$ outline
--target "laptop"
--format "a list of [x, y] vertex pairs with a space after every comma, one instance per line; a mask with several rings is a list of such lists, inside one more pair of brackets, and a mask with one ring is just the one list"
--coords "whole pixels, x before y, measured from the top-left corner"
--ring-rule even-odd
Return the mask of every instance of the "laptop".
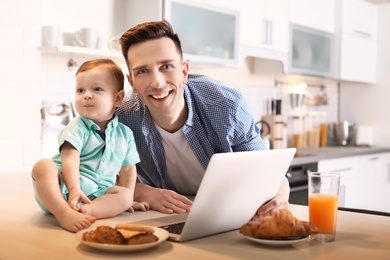
[[[212, 156], [208, 165], [201, 183], [192, 205], [190, 212], [181, 214], [172, 214], [162, 217], [139, 221], [131, 223], [135, 224], [149, 225], [162, 228], [169, 231], [169, 240], [182, 242], [233, 230], [238, 229], [253, 217], [259, 207], [276, 195], [296, 151], [295, 147], [294, 148], [278, 149], [258, 151], [251, 151], [228, 153], [219, 153]], [[173, 229], [182, 228], [181, 232]]]

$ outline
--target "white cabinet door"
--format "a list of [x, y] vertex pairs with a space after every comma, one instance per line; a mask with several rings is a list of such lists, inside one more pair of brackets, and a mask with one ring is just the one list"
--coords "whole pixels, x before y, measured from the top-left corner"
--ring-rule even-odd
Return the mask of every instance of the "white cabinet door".
[[376, 81], [377, 62], [377, 44], [375, 41], [369, 40], [354, 35], [346, 34], [341, 35], [341, 46], [340, 69], [340, 79], [344, 80], [361, 82], [372, 83]]
[[240, 10], [240, 44], [256, 47], [257, 45], [259, 48], [262, 42], [263, 28], [263, 25], [262, 21], [265, 16], [265, 12], [263, 7], [264, 3], [264, 0], [243, 0]]
[[287, 52], [288, 48], [289, 27], [288, 20], [288, 14], [289, 0], [242, 0], [240, 7], [240, 38], [241, 44], [253, 47], [270, 49], [274, 50]]
[[327, 32], [334, 33], [335, 31], [335, 0], [291, 0], [290, 5], [290, 22], [300, 25]]
[[389, 195], [389, 171], [390, 157], [389, 153], [382, 153], [378, 154], [373, 154], [361, 156], [359, 160], [360, 180], [360, 186], [359, 199], [361, 208], [366, 209], [378, 211], [389, 211], [390, 200]]
[[338, 30], [340, 42], [340, 64], [339, 79], [349, 81], [368, 83], [376, 83], [377, 74], [377, 42], [376, 44], [378, 21], [377, 6], [364, 0], [343, 0], [336, 6], [341, 9], [339, 13], [340, 15], [337, 20], [341, 22], [338, 25]]
[[267, 34], [268, 36], [266, 44], [263, 44], [263, 47], [286, 52], [288, 51], [289, 31], [289, 21], [288, 17], [289, 5], [289, 0], [266, 0], [265, 3], [265, 19], [268, 23], [267, 30]]
[[378, 17], [377, 12], [377, 6], [373, 4], [366, 1], [360, 0], [342, 0], [342, 15], [341, 19], [342, 23], [342, 32], [345, 33], [352, 34], [369, 39], [374, 40], [377, 38], [377, 21]]
[[354, 208], [358, 208], [359, 206], [358, 194], [359, 190], [358, 179], [359, 181], [359, 168], [358, 170], [359, 162], [358, 157], [347, 157], [343, 158], [324, 160], [320, 160], [318, 163], [318, 172], [332, 172], [340, 174], [340, 180], [339, 203], [340, 207]]
[[384, 195], [383, 193], [384, 199], [384, 207], [385, 211], [390, 212], [390, 153], [385, 153], [383, 156], [383, 157], [384, 177], [385, 182], [384, 189]]

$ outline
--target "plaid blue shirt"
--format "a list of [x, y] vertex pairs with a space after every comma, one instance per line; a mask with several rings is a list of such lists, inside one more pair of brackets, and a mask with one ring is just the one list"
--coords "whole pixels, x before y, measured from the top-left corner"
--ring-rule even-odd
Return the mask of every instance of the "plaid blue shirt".
[[[188, 107], [188, 118], [182, 130], [194, 153], [202, 166], [206, 168], [212, 155], [216, 153], [232, 152], [267, 149], [259, 134], [259, 129], [255, 126], [253, 118], [241, 93], [210, 78], [202, 75], [190, 74], [188, 83], [184, 85], [184, 92], [186, 103]], [[137, 166], [138, 177], [141, 182], [152, 186], [167, 189], [168, 187], [165, 181], [167, 175], [163, 144], [159, 133], [155, 126], [148, 109], [136, 94], [130, 93], [116, 112], [120, 121], [132, 129], [141, 161]]]

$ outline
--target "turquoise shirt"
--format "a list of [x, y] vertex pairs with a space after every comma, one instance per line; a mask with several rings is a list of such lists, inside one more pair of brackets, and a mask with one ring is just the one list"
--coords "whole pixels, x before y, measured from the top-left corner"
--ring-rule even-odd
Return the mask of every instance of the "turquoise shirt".
[[[73, 145], [80, 153], [80, 186], [82, 191], [88, 196], [94, 198], [102, 195], [111, 187], [115, 185], [116, 180], [116, 176], [122, 166], [126, 166], [138, 163], [140, 160], [136, 147], [132, 130], [123, 124], [118, 122], [118, 118], [116, 115], [109, 123], [105, 131], [105, 141], [96, 131], [101, 129], [91, 120], [81, 116], [74, 118], [60, 133], [58, 137], [59, 147], [66, 141]], [[53, 160], [62, 174], [62, 168], [60, 154], [53, 155]], [[68, 191], [65, 184], [62, 184], [62, 193], [67, 195]]]

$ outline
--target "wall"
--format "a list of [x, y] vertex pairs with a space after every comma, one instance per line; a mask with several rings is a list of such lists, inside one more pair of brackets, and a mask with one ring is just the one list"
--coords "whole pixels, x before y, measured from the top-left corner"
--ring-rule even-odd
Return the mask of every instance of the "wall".
[[0, 58], [2, 61], [0, 64], [0, 114], [2, 122], [2, 126], [0, 129], [0, 174], [7, 172], [11, 172], [30, 171], [32, 165], [40, 156], [40, 122], [41, 78], [41, 59], [39, 50], [40, 40], [40, 21], [41, 13], [39, 0], [2, 0], [0, 3], [0, 32], [2, 36], [0, 43]]
[[[342, 119], [347, 119], [356, 122], [361, 125], [371, 125], [373, 128], [373, 144], [379, 146], [390, 146], [390, 118], [387, 114], [390, 109], [390, 104], [389, 100], [390, 94], [390, 75], [389, 71], [390, 65], [390, 36], [388, 28], [388, 24], [390, 24], [390, 3], [378, 5], [378, 15], [379, 19], [378, 38], [377, 83], [374, 85], [368, 85], [348, 83], [342, 84], [340, 88], [340, 115]], [[355, 62], [359, 62], [358, 56]]]

